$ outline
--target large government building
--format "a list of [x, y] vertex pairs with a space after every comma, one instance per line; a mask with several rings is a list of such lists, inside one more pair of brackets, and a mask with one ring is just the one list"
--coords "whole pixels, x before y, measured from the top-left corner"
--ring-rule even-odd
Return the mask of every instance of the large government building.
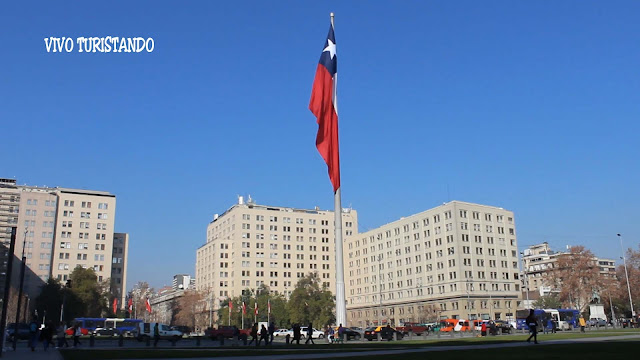
[[388, 323], [396, 325], [411, 321], [424, 322], [447, 318], [468, 319], [505, 319], [513, 316], [519, 304], [520, 289], [518, 255], [514, 215], [511, 211], [500, 208], [456, 201], [452, 201], [432, 209], [406, 217], [367, 232], [348, 237], [345, 246], [345, 271], [348, 321], [350, 326], [363, 326]]
[[[256, 290], [264, 284], [272, 291], [289, 296], [293, 291], [298, 280], [311, 272], [316, 272], [324, 285], [334, 293], [336, 278], [334, 236], [334, 212], [317, 209], [300, 209], [287, 207], [260, 205], [249, 199], [246, 203], [241, 196], [238, 201], [221, 215], [214, 215], [213, 221], [208, 225], [206, 243], [197, 249], [196, 272], [196, 289], [212, 293], [218, 300], [241, 295], [243, 290]], [[343, 209], [342, 214], [344, 236], [349, 237], [358, 231], [357, 212], [350, 209]]]

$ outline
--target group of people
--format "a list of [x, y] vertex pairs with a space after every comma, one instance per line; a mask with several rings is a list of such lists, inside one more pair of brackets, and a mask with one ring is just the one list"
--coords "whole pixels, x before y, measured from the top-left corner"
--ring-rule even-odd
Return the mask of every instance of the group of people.
[[[260, 343], [264, 340], [265, 345], [269, 345], [273, 342], [275, 329], [275, 325], [272, 321], [267, 328], [264, 324], [262, 325], [260, 331], [258, 331], [258, 323], [256, 323], [252, 326], [250, 334], [252, 338], [248, 345], [250, 345], [255, 341], [255, 345], [256, 347], [260, 346]], [[258, 335], [260, 336], [258, 339]], [[234, 336], [235, 338], [235, 333]]]
[[[62, 322], [56, 329], [51, 321], [46, 322], [41, 326], [39, 326], [36, 318], [33, 318], [29, 325], [29, 341], [28, 345], [31, 349], [31, 351], [35, 351], [39, 342], [42, 342], [44, 351], [48, 350], [49, 346], [55, 346], [56, 349], [64, 347], [69, 347], [66, 337], [67, 333], [67, 327]], [[73, 347], [81, 345], [79, 338], [83, 335], [79, 324], [76, 324], [72, 327], [73, 331], [73, 338], [74, 340]], [[54, 344], [53, 339], [55, 333], [58, 344]]]

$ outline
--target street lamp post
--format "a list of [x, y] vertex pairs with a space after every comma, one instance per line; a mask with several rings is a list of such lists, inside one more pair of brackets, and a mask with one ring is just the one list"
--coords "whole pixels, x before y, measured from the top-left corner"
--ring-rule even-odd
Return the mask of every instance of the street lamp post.
[[378, 258], [378, 262], [377, 266], [378, 270], [378, 288], [379, 292], [378, 297], [379, 302], [378, 307], [378, 326], [382, 326], [381, 319], [382, 300], [381, 297], [381, 289], [382, 281], [380, 275], [380, 266], [382, 259], [382, 254], [379, 254], [377, 258]]
[[466, 279], [467, 285], [467, 304], [468, 316], [468, 320], [471, 321], [471, 316], [470, 311], [471, 313], [470, 300], [470, 294], [471, 288], [473, 284], [472, 281], [472, 277], [470, 277]]
[[520, 252], [521, 256], [523, 273], [525, 289], [526, 298], [527, 304], [527, 308], [529, 305], [529, 288], [527, 272], [524, 259], [524, 252]]
[[636, 314], [634, 310], [631, 293], [627, 267], [626, 262], [626, 257], [624, 253], [624, 249], [622, 241], [621, 235], [619, 232], [617, 235], [620, 240], [620, 242], [622, 253], [622, 257], [624, 266], [627, 285], [630, 304], [631, 309], [632, 317], [635, 317]]

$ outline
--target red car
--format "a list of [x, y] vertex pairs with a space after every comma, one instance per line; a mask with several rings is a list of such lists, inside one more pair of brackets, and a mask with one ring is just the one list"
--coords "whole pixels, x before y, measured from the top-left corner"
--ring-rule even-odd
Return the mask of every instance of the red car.
[[[73, 336], [74, 334], [74, 328], [69, 328], [64, 332], [68, 335]], [[88, 330], [84, 328], [80, 328], [81, 330], [82, 335], [89, 335], [89, 331]]]

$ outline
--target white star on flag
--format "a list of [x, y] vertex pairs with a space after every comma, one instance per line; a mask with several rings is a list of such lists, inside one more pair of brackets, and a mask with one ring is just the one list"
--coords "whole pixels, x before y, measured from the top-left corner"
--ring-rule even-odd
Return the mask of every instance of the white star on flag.
[[332, 59], [335, 57], [336, 51], [336, 45], [329, 39], [327, 39], [328, 43], [327, 47], [322, 51], [325, 52], [329, 51], [330, 55], [331, 60]]

